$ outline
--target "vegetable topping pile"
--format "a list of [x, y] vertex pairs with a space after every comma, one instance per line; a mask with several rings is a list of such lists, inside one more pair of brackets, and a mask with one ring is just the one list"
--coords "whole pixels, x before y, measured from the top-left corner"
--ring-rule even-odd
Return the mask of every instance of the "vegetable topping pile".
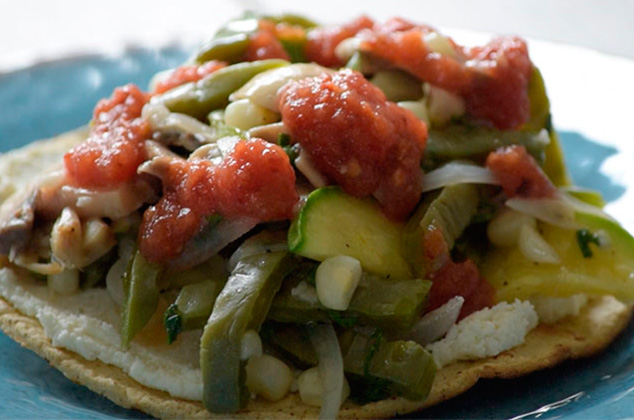
[[346, 398], [361, 404], [394, 396], [423, 401], [431, 388], [437, 367], [428, 345], [441, 339], [458, 320], [502, 302], [537, 297], [608, 294], [625, 301], [634, 300], [634, 239], [601, 209], [596, 193], [570, 189], [561, 149], [550, 120], [549, 106], [541, 76], [530, 60], [526, 43], [518, 37], [500, 37], [481, 47], [464, 48], [431, 27], [396, 18], [380, 24], [364, 16], [341, 26], [320, 26], [303, 17], [246, 15], [225, 25], [181, 67], [156, 74], [148, 93], [131, 84], [119, 88], [96, 105], [88, 139], [65, 154], [63, 169], [49, 175], [13, 203], [0, 222], [0, 249], [5, 264], [28, 269], [57, 293], [75, 293], [91, 287], [106, 288], [120, 308], [122, 346], [127, 347], [157, 312], [164, 318], [165, 335], [156, 339], [178, 341], [182, 331], [202, 329], [199, 360], [204, 384], [203, 401], [209, 412], [228, 413], [244, 408], [252, 394], [276, 402], [296, 383], [303, 403], [320, 406], [322, 418], [334, 417]]

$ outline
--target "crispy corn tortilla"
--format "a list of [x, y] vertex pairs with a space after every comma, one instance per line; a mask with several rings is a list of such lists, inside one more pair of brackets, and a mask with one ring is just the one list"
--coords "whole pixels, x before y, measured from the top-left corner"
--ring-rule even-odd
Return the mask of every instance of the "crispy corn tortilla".
[[[402, 398], [393, 398], [360, 406], [346, 401], [340, 412], [341, 418], [369, 418], [386, 417], [413, 412], [440, 403], [468, 390], [481, 378], [512, 378], [555, 365], [565, 360], [589, 356], [602, 350], [625, 328], [632, 315], [632, 308], [610, 297], [591, 299], [577, 317], [567, 319], [552, 326], [540, 325], [528, 335], [525, 343], [495, 357], [469, 362], [460, 362], [449, 365], [439, 371], [429, 397], [424, 401], [409, 401]], [[53, 346], [40, 323], [35, 319], [19, 312], [7, 300], [0, 298], [0, 328], [13, 339], [47, 360], [71, 380], [105, 396], [123, 407], [135, 408], [161, 418], [226, 418], [226, 415], [214, 415], [206, 411], [201, 403], [172, 397], [168, 393], [147, 387], [130, 378], [122, 369], [96, 360], [87, 360], [71, 351]], [[4, 200], [10, 193], [27, 185], [34, 173], [54, 165], [68, 148], [85, 138], [85, 130], [78, 130], [49, 141], [40, 142], [0, 156], [0, 200]], [[317, 408], [304, 405], [294, 392], [276, 404], [259, 399], [250, 401], [246, 409], [234, 414], [235, 418], [280, 418], [317, 417], [319, 413]]]

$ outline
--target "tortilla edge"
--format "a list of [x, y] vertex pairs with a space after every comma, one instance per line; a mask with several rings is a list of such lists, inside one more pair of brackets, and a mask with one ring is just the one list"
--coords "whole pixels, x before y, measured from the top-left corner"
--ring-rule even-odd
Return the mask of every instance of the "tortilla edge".
[[[585, 357], [598, 353], [610, 344], [627, 325], [632, 315], [632, 307], [623, 304], [610, 297], [596, 299], [587, 305], [580, 315], [554, 326], [540, 325], [528, 335], [525, 343], [497, 356], [470, 362], [457, 362], [439, 371], [429, 397], [423, 401], [409, 401], [402, 398], [392, 398], [360, 406], [347, 402], [339, 413], [341, 418], [386, 417], [418, 411], [450, 399], [470, 389], [482, 378], [512, 378], [553, 366], [565, 360]], [[200, 402], [190, 401], [173, 397], [165, 392], [149, 388], [136, 382], [119, 368], [96, 360], [87, 360], [72, 351], [54, 347], [37, 320], [22, 314], [3, 298], [0, 298], [0, 328], [10, 337], [24, 347], [33, 351], [74, 382], [84, 386], [125, 408], [137, 409], [159, 418], [226, 418], [227, 416], [207, 412]], [[274, 403], [260, 399], [252, 400], [246, 409], [236, 413], [231, 417], [249, 419], [317, 417], [317, 408], [303, 405], [296, 394], [290, 394], [281, 401]], [[599, 313], [598, 318], [591, 315]]]

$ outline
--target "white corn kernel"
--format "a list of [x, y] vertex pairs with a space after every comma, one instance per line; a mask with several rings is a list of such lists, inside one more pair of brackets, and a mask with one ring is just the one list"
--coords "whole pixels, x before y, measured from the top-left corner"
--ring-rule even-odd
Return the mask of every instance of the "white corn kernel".
[[556, 251], [539, 233], [536, 228], [528, 225], [522, 225], [519, 236], [518, 245], [521, 253], [528, 259], [535, 262], [542, 263], [558, 264], [560, 260], [559, 256]]
[[[297, 383], [301, 400], [306, 404], [318, 407], [322, 404], [323, 387], [321, 378], [318, 367], [312, 367], [302, 373], [297, 380]], [[345, 401], [348, 397], [350, 393], [350, 388], [348, 383], [344, 377], [344, 382], [342, 390], [342, 401]]]
[[86, 221], [82, 226], [82, 231], [83, 237], [82, 241], [83, 249], [83, 258], [82, 265], [87, 265], [93, 262], [108, 252], [108, 251], [117, 244], [114, 234], [109, 226], [102, 220], [98, 218], [93, 218]]
[[254, 356], [249, 359], [246, 366], [246, 385], [250, 392], [261, 396], [270, 401], [277, 401], [283, 398], [287, 394], [294, 379], [292, 371], [285, 363], [274, 357], [266, 354], [258, 356]]
[[498, 246], [517, 246], [521, 227], [525, 225], [536, 228], [536, 219], [530, 216], [510, 209], [503, 209], [495, 215], [488, 224], [487, 229], [487, 236], [491, 243]]
[[254, 127], [273, 123], [279, 121], [279, 114], [269, 110], [252, 102], [248, 99], [241, 99], [229, 104], [225, 110], [224, 120], [227, 125], [243, 130], [247, 130]]
[[256, 331], [251, 329], [246, 331], [243, 336], [241, 342], [241, 360], [247, 360], [253, 356], [262, 356], [262, 343], [260, 337]]
[[354, 258], [343, 255], [338, 256], [330, 257], [323, 261], [317, 268], [316, 273], [315, 280], [317, 295], [321, 304], [330, 309], [346, 311], [360, 280], [362, 272], [360, 262]]
[[50, 290], [61, 295], [69, 295], [79, 291], [79, 270], [75, 269], [66, 269], [60, 273], [48, 275], [47, 280], [47, 285]]

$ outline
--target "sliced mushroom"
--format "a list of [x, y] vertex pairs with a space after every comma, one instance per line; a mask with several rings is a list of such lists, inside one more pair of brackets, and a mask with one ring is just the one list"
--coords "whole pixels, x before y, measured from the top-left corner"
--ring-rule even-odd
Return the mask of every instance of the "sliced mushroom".
[[52, 228], [50, 241], [53, 257], [65, 267], [70, 268], [77, 268], [82, 266], [83, 259], [82, 230], [82, 224], [76, 212], [70, 208], [66, 207], [62, 211]]
[[35, 218], [35, 205], [38, 195], [38, 190], [34, 188], [30, 188], [23, 193], [16, 193], [4, 202], [0, 208], [0, 254], [4, 255], [8, 255], [12, 249], [16, 252], [21, 250], [27, 245], [31, 235]]
[[146, 155], [148, 159], [152, 159], [156, 157], [160, 157], [164, 156], [176, 158], [180, 157], [179, 155], [171, 151], [170, 149], [160, 142], [155, 141], [151, 140], [145, 140], [145, 149]]
[[36, 205], [36, 213], [49, 220], [57, 218], [63, 208], [68, 207], [74, 209], [80, 218], [105, 217], [115, 220], [122, 218], [136, 210], [145, 203], [156, 201], [156, 189], [146, 180], [139, 178], [111, 190], [93, 190], [67, 185], [65, 179], [58, 180], [52, 178], [47, 182], [41, 185]]
[[175, 158], [170, 156], [159, 156], [145, 162], [136, 170], [140, 174], [147, 174], [155, 177], [163, 181], [168, 174], [170, 165], [175, 159], [184, 160], [183, 158], [179, 157]]
[[169, 130], [167, 131], [156, 131], [153, 135], [153, 140], [156, 142], [166, 146], [176, 146], [181, 147], [191, 152], [202, 145], [209, 142], [205, 138], [192, 133], [182, 132], [174, 130]]

